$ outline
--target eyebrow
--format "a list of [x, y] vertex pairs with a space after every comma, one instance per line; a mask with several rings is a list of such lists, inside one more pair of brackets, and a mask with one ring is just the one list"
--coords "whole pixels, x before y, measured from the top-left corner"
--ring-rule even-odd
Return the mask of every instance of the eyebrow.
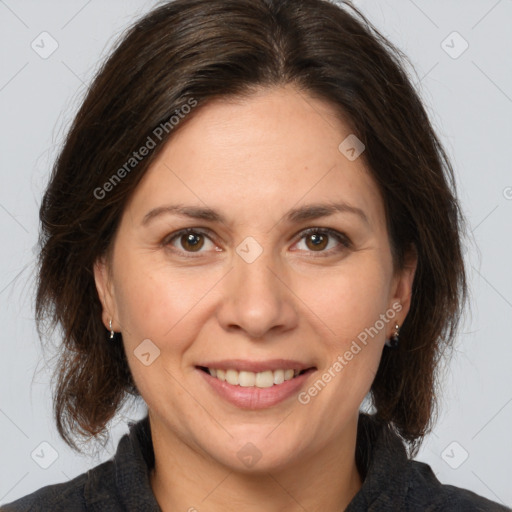
[[[368, 218], [363, 210], [344, 202], [334, 202], [336, 203], [318, 204], [312, 204], [292, 209], [285, 214], [284, 220], [289, 223], [297, 223], [329, 216], [339, 213], [347, 213], [352, 214], [358, 217], [370, 226]], [[144, 217], [141, 223], [144, 226], [154, 219], [163, 215], [176, 215], [206, 221], [223, 223], [227, 224], [227, 218], [217, 211], [208, 207], [202, 207], [179, 205], [169, 205], [157, 207], [149, 211]]]

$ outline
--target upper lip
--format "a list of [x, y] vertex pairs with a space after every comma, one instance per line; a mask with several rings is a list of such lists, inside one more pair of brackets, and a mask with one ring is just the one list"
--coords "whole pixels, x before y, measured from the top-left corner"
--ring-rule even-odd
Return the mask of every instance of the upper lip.
[[224, 360], [212, 362], [204, 362], [197, 366], [206, 367], [212, 369], [220, 369], [224, 370], [233, 369], [240, 371], [248, 371], [256, 373], [268, 370], [291, 369], [301, 371], [314, 367], [311, 365], [298, 361], [286, 359], [274, 359], [263, 361], [254, 361], [238, 359], [230, 359], [228, 360]]

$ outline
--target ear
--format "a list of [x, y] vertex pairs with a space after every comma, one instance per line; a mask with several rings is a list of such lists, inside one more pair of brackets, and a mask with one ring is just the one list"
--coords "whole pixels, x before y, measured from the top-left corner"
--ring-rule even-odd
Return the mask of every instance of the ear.
[[94, 262], [93, 270], [96, 287], [102, 306], [102, 320], [106, 328], [110, 330], [109, 322], [112, 321], [112, 329], [115, 331], [120, 331], [120, 328], [117, 315], [117, 310], [115, 298], [114, 288], [111, 277], [111, 271], [107, 257], [103, 256]]
[[[402, 325], [408, 313], [410, 308], [414, 278], [417, 266], [418, 258], [416, 246], [411, 245], [404, 257], [404, 264], [403, 268], [398, 270], [394, 277], [391, 292], [391, 297], [389, 306], [391, 307], [395, 304], [394, 309], [398, 312], [395, 318], [397, 324]], [[397, 308], [397, 302], [401, 307], [400, 311]]]

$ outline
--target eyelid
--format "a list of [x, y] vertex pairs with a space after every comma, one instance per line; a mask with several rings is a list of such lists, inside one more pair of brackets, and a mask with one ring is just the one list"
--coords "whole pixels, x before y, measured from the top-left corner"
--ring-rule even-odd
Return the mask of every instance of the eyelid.
[[[332, 228], [322, 227], [311, 227], [303, 229], [296, 234], [293, 238], [295, 240], [294, 245], [310, 234], [324, 234], [336, 239], [340, 245], [347, 249], [352, 247], [352, 242], [346, 234]], [[215, 243], [215, 236], [211, 230], [207, 228], [199, 228], [189, 227], [174, 232], [164, 238], [160, 244], [165, 247], [170, 246], [173, 241], [181, 236], [189, 233], [200, 234], [205, 236]], [[325, 257], [340, 252], [340, 249], [331, 249], [327, 251], [320, 251], [315, 255], [316, 251], [306, 251], [311, 253], [313, 257]], [[189, 258], [199, 257], [201, 253], [188, 252], [173, 248], [172, 251], [182, 254], [187, 254]]]
[[[190, 227], [179, 230], [168, 235], [162, 240], [161, 244], [164, 248], [170, 246], [172, 242], [180, 237], [189, 233], [198, 234], [203, 235], [208, 238], [215, 244], [215, 237], [210, 229], [206, 228], [198, 228]], [[177, 252], [188, 254], [191, 255], [187, 257], [195, 257], [193, 252], [189, 252], [177, 250]], [[200, 255], [200, 252], [195, 254]]]
[[352, 243], [348, 236], [344, 233], [339, 231], [332, 228], [315, 227], [311, 227], [303, 230], [298, 233], [298, 241], [310, 234], [317, 233], [326, 234], [336, 239], [343, 245], [348, 248], [351, 247]]

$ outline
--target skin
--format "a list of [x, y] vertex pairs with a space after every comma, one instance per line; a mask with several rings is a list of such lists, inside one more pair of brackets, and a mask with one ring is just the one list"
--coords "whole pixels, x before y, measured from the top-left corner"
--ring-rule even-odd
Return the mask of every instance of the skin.
[[[262, 90], [245, 99], [213, 101], [195, 111], [182, 125], [146, 173], [124, 211], [110, 257], [98, 260], [94, 268], [97, 288], [103, 304], [103, 322], [121, 333], [132, 375], [148, 408], [156, 462], [149, 481], [162, 510], [255, 511], [339, 511], [345, 508], [363, 484], [354, 462], [359, 407], [369, 390], [378, 367], [385, 341], [408, 314], [416, 260], [410, 255], [406, 268], [394, 272], [382, 198], [361, 157], [351, 162], [337, 148], [351, 132], [349, 126], [336, 117], [330, 105], [287, 86]], [[214, 393], [195, 366], [205, 361], [232, 358], [263, 360], [274, 358], [297, 359], [317, 368], [303, 389], [310, 387], [349, 347], [359, 334], [393, 306], [402, 308], [307, 405], [299, 404], [296, 395], [275, 406], [258, 410], [239, 409]], [[365, 211], [369, 223], [347, 212], [294, 224], [284, 222], [284, 215], [293, 207], [342, 200]], [[155, 207], [176, 203], [213, 208], [226, 216], [226, 222], [214, 222], [164, 214], [142, 226], [144, 215]], [[303, 231], [308, 228], [331, 228], [349, 237], [348, 248], [330, 235], [319, 249]], [[160, 356], [145, 367], [133, 353], [144, 339], [149, 339], [160, 349]], [[236, 247], [250, 235], [264, 251], [250, 264], [237, 254]], [[186, 227], [211, 231], [207, 235], [198, 234], [200, 249], [196, 253], [184, 235], [169, 243], [170, 235]], [[261, 452], [261, 459], [249, 469], [236, 454], [249, 441]]]

